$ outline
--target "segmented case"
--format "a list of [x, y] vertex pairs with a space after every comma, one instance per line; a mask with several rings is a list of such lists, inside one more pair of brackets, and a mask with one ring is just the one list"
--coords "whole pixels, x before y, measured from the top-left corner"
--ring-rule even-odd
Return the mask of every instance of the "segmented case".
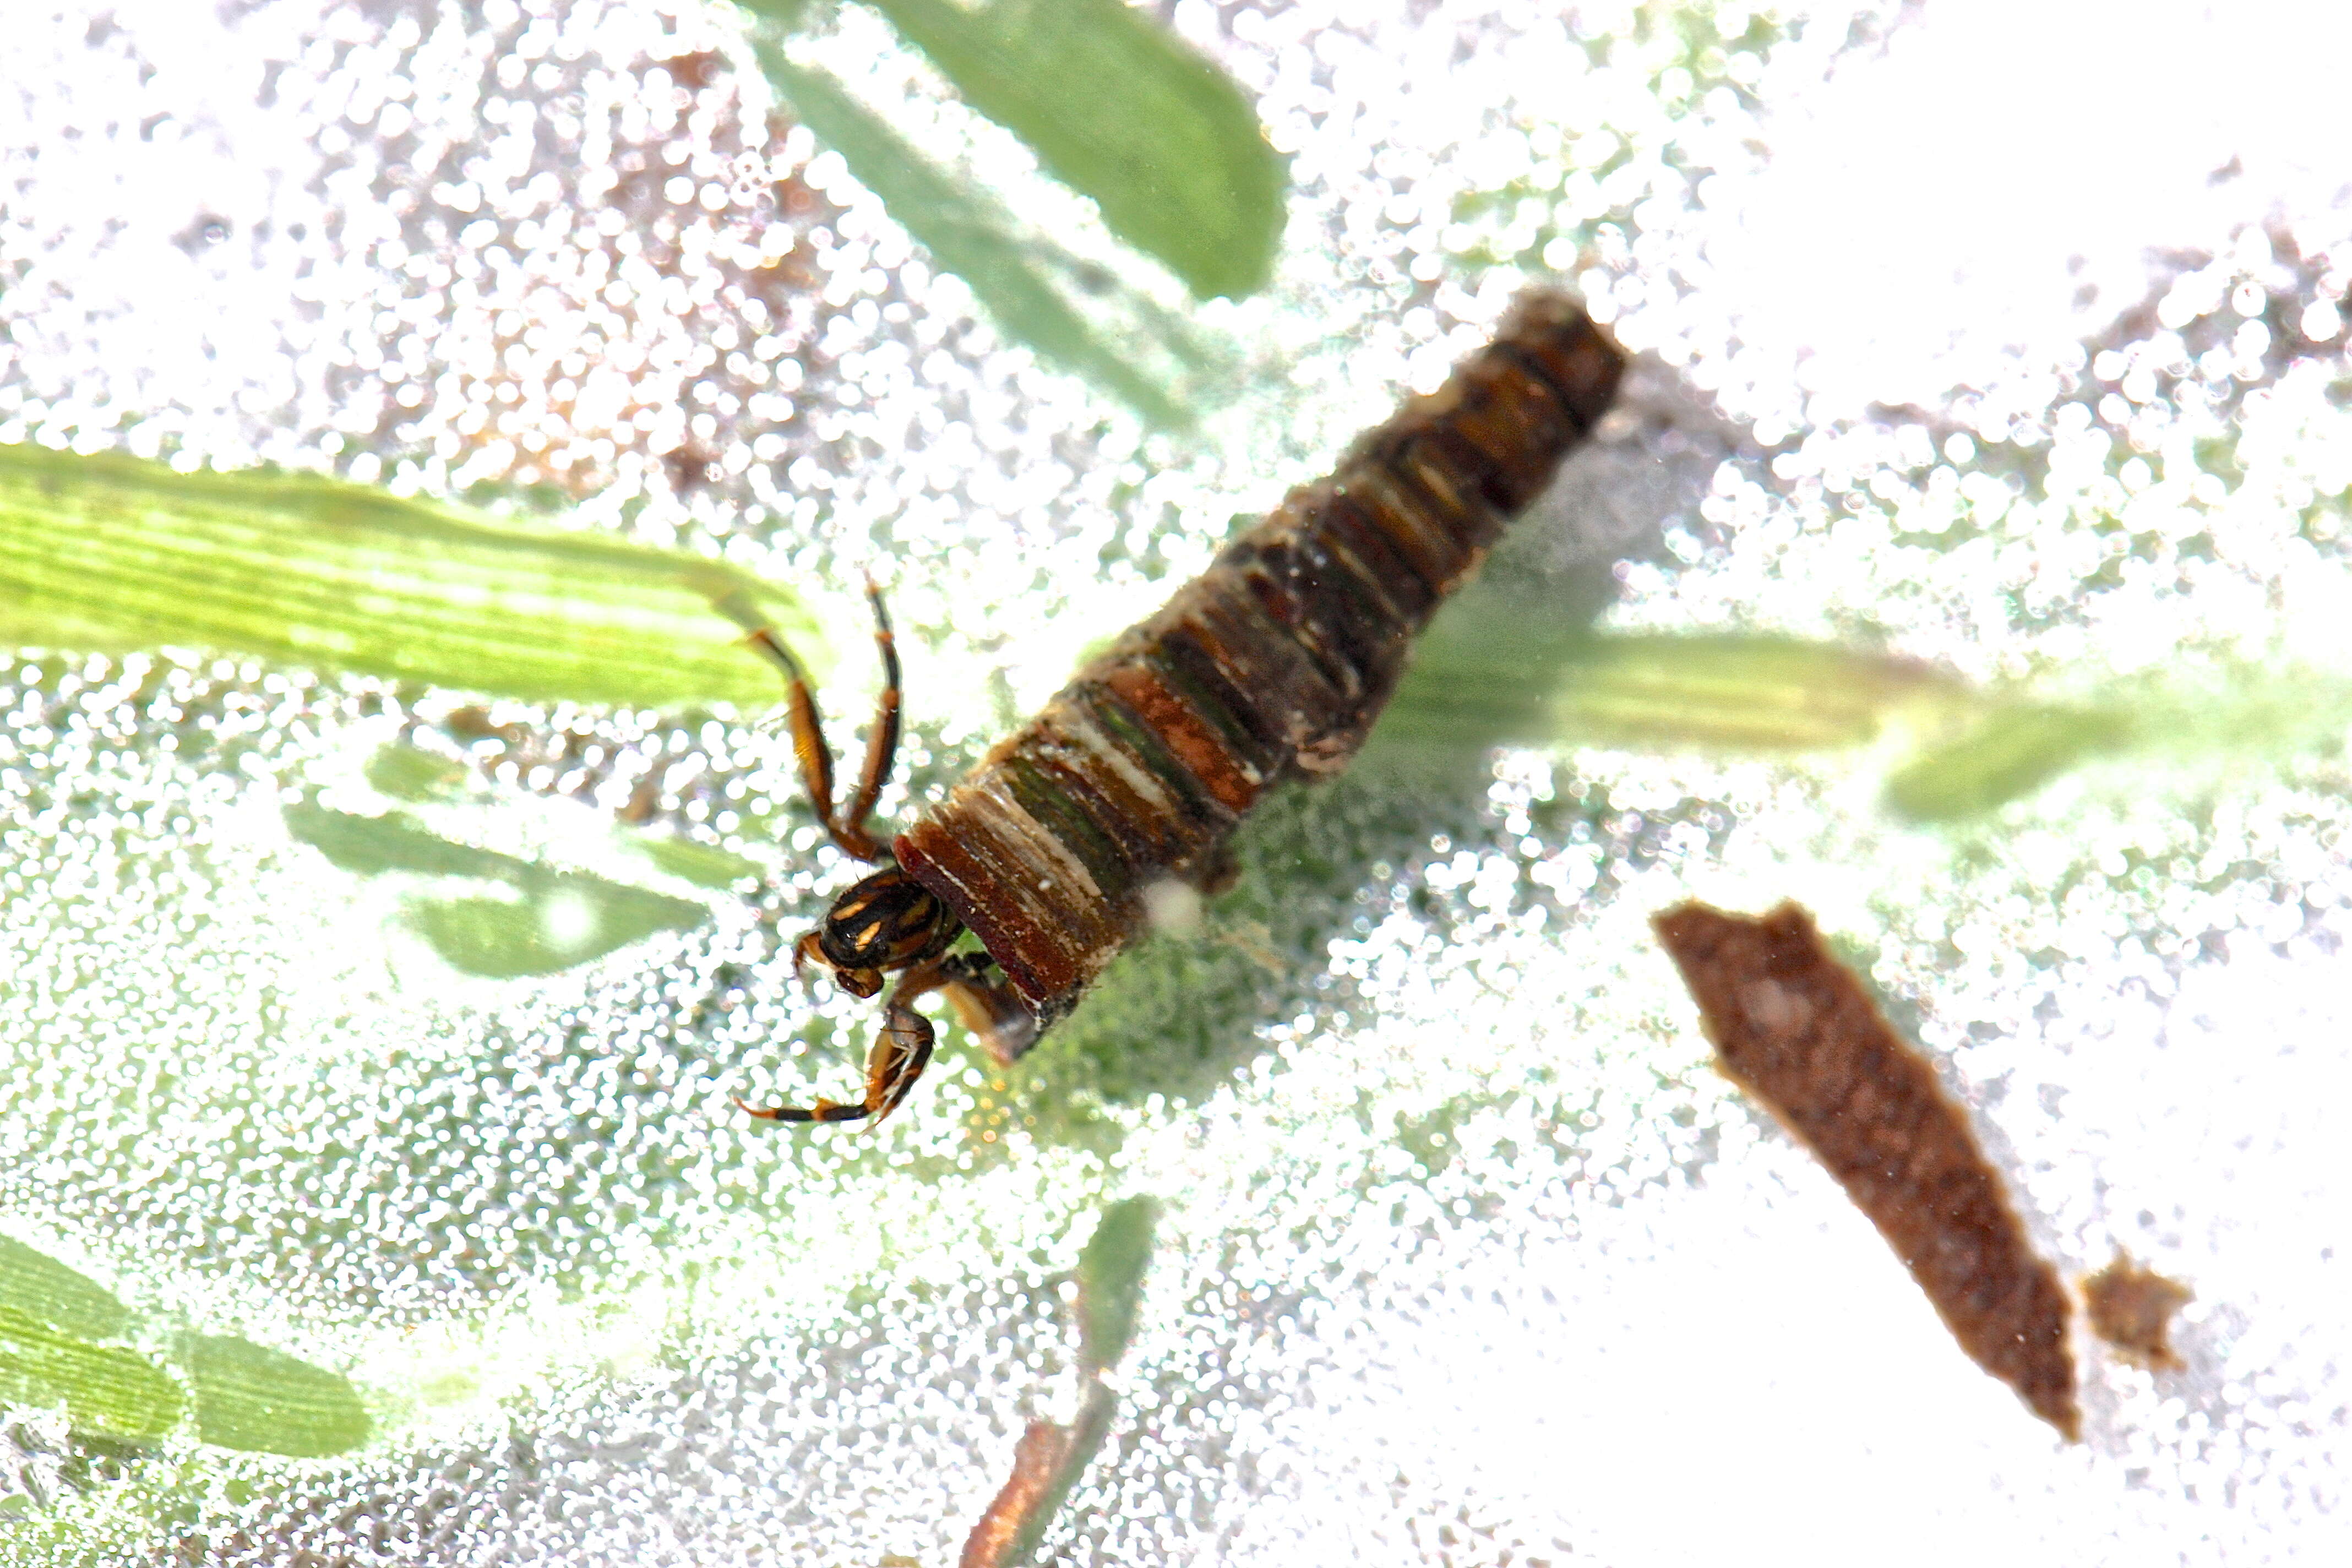
[[1542, 291], [1523, 299], [1495, 341], [1459, 367], [1446, 384], [1362, 437], [1328, 480], [1295, 490], [1278, 509], [1228, 544], [1210, 569], [1090, 664], [1031, 721], [996, 746], [938, 808], [895, 840], [895, 859], [977, 934], [1043, 1029], [1060, 1018], [1146, 922], [1146, 889], [1167, 879], [1195, 879], [1241, 818], [1285, 777], [1328, 775], [1347, 765], [1393, 690], [1413, 638], [1612, 404], [1623, 355], [1570, 298]]

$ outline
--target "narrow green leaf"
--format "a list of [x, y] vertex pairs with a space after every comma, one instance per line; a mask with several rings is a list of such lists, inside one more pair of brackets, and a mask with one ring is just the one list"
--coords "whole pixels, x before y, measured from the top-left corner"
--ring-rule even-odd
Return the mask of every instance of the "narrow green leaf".
[[404, 742], [393, 742], [381, 747], [365, 766], [363, 776], [372, 786], [390, 797], [420, 803], [446, 800], [462, 789], [467, 770], [457, 761]]
[[745, 617], [773, 619], [805, 657], [821, 651], [814, 622], [787, 592], [725, 563], [592, 533], [487, 521], [446, 507], [323, 477], [272, 471], [185, 474], [122, 454], [78, 455], [16, 444], [0, 447], [0, 643], [110, 652], [176, 645], [329, 670], [349, 670], [532, 700], [656, 707], [717, 700], [760, 707], [778, 700], [775, 675], [740, 646]]
[[518, 884], [539, 872], [530, 861], [444, 839], [404, 813], [392, 812], [373, 816], [339, 811], [306, 800], [289, 803], [282, 809], [283, 819], [293, 837], [320, 850], [339, 868], [365, 876], [398, 869], [425, 875], [494, 879]]
[[130, 1310], [110, 1292], [88, 1277], [21, 1243], [0, 1237], [0, 1308], [14, 1310], [69, 1335], [100, 1341], [119, 1335], [128, 1324]]
[[994, 0], [974, 7], [951, 0], [869, 0], [952, 81], [974, 109], [1022, 137], [1053, 174], [1097, 204], [1107, 226], [1121, 239], [1165, 263], [1199, 297], [1247, 295], [1264, 286], [1284, 225], [1285, 161], [1269, 147], [1248, 100], [1216, 67], [1125, 0]]
[[182, 1353], [194, 1388], [199, 1437], [205, 1442], [245, 1451], [311, 1458], [341, 1453], [365, 1442], [372, 1422], [351, 1383], [340, 1374], [238, 1338], [191, 1334]]
[[705, 888], [727, 891], [744, 879], [762, 878], [764, 869], [756, 863], [717, 847], [681, 838], [630, 834], [626, 840], [641, 850], [665, 873]]
[[394, 870], [496, 880], [516, 889], [518, 898], [415, 899], [406, 907], [407, 921], [453, 968], [488, 978], [510, 978], [550, 973], [587, 962], [660, 931], [690, 930], [709, 920], [704, 905], [583, 872], [561, 870], [442, 838], [402, 813], [371, 816], [332, 810], [308, 800], [285, 805], [284, 818], [292, 836], [318, 849], [340, 868], [365, 875]]
[[1160, 1206], [1150, 1196], [1138, 1196], [1108, 1205], [1081, 1255], [1076, 1270], [1083, 1366], [1091, 1373], [1114, 1368], [1126, 1352], [1133, 1334]]
[[1959, 690], [1958, 682], [1915, 660], [1776, 637], [1727, 634], [1604, 637], [1592, 638], [1569, 660], [1564, 682], [1550, 709], [1563, 736], [1589, 742], [1752, 752], [1836, 749], [1874, 740], [1891, 710], [1922, 696]]
[[[1188, 425], [1192, 418], [1162, 387], [1112, 347], [1054, 283], [1039, 262], [1053, 258], [1053, 247], [1024, 235], [1015, 217], [998, 203], [936, 167], [828, 74], [791, 61], [772, 29], [753, 27], [751, 37], [761, 70], [815, 136], [842, 156], [853, 174], [879, 197], [893, 217], [929, 251], [937, 266], [961, 278], [1009, 336], [1122, 400], [1150, 423], [1168, 428]], [[1068, 272], [1082, 270], [1065, 258]]]
[[659, 932], [689, 930], [710, 918], [703, 906], [581, 874], [553, 874], [516, 900], [484, 898], [410, 900], [405, 918], [446, 962], [467, 973], [501, 979], [549, 974], [586, 963]]
[[1956, 740], [1927, 752], [1893, 774], [1886, 784], [1886, 803], [1898, 815], [1916, 823], [1951, 821], [1979, 816], [2026, 794], [2095, 756], [2124, 750], [2136, 740], [2135, 725], [2122, 712], [2017, 703], [1996, 709]]
[[77, 1433], [143, 1443], [161, 1437], [180, 1421], [183, 1403], [178, 1386], [146, 1357], [128, 1349], [93, 1345], [14, 1307], [0, 1306], [0, 1405], [66, 1405], [70, 1426]]
[[1431, 628], [1375, 736], [1382, 747], [1565, 742], [1750, 753], [1832, 749], [1866, 743], [1896, 710], [1921, 700], [1948, 700], [1964, 689], [1957, 680], [1916, 661], [1782, 637], [1752, 635], [1599, 634], [1502, 595], [1477, 602], [1470, 615], [1445, 615]]

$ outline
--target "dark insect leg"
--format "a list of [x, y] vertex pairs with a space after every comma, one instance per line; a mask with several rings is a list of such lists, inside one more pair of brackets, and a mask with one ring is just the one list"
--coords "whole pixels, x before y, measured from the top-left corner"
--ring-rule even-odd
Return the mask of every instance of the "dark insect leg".
[[775, 1107], [756, 1108], [733, 1096], [738, 1108], [754, 1118], [788, 1122], [834, 1122], [853, 1121], [866, 1117], [870, 1113], [863, 1104], [845, 1104], [821, 1099], [811, 1108]]
[[834, 759], [805, 670], [775, 629], [739, 594], [717, 602], [721, 612], [747, 628], [746, 641], [778, 668], [788, 682], [789, 721], [796, 759], [815, 815], [837, 847], [855, 858], [876, 864], [887, 858], [885, 848], [865, 827], [864, 820], [887, 778], [899, 733], [900, 671], [892, 635], [878, 592], [869, 584], [866, 590], [877, 618], [877, 639], [884, 666], [885, 686], [858, 791], [845, 816], [836, 816], [833, 792]]
[[842, 849], [867, 861], [877, 858], [843, 842], [833, 822], [833, 756], [824, 734], [822, 719], [803, 666], [774, 629], [752, 615], [737, 615], [738, 623], [751, 625], [746, 641], [776, 666], [787, 679], [790, 729], [796, 758], [814, 814]]
[[884, 684], [868, 739], [858, 789], [834, 829], [836, 840], [847, 847], [852, 841], [867, 847], [863, 859], [881, 859], [881, 847], [868, 834], [866, 822], [892, 770], [900, 732], [901, 670], [892, 631], [879, 590], [868, 580], [865, 589], [875, 617], [877, 645], [884, 674]]
[[909, 982], [902, 980], [886, 1006], [886, 1022], [869, 1058], [866, 1104], [877, 1124], [903, 1103], [931, 1059], [935, 1037], [932, 1025], [908, 1005], [919, 991], [909, 994]]
[[796, 1122], [845, 1121], [870, 1117], [877, 1123], [902, 1104], [931, 1059], [935, 1037], [932, 1025], [913, 1009], [912, 1002], [944, 984], [936, 963], [919, 967], [902, 978], [887, 1003], [884, 1026], [869, 1055], [864, 1100], [855, 1104], [820, 1099], [811, 1108], [782, 1107], [753, 1108], [736, 1097], [735, 1105], [751, 1115], [764, 1120]]
[[997, 1063], [1010, 1065], [1034, 1045], [1038, 1033], [1034, 1014], [1002, 977], [992, 973], [996, 963], [984, 952], [958, 954], [940, 963], [940, 984], [964, 1026], [981, 1039]]

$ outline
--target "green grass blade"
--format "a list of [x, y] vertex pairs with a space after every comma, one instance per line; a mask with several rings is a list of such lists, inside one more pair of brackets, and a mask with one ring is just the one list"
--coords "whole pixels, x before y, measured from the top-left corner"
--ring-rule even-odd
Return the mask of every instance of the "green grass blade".
[[1081, 1255], [1076, 1270], [1082, 1366], [1093, 1373], [1113, 1369], [1124, 1356], [1133, 1335], [1160, 1206], [1154, 1198], [1139, 1196], [1108, 1205]]
[[661, 708], [718, 700], [759, 708], [779, 700], [775, 675], [740, 646], [742, 613], [772, 619], [805, 657], [821, 652], [814, 623], [787, 592], [725, 563], [591, 533], [478, 520], [446, 507], [315, 475], [266, 471], [186, 474], [122, 454], [78, 455], [16, 444], [0, 447], [0, 638], [14, 645], [110, 652], [169, 646], [199, 648], [330, 671], [352, 671], [530, 700]]
[[199, 1436], [205, 1442], [239, 1450], [314, 1458], [343, 1452], [366, 1441], [371, 1421], [351, 1383], [341, 1374], [237, 1338], [191, 1334], [182, 1353], [194, 1387]]
[[1779, 637], [1742, 634], [1595, 634], [1574, 620], [1507, 593], [1477, 597], [1468, 613], [1442, 615], [1417, 648], [1412, 667], [1373, 734], [1382, 750], [1475, 748], [1503, 743], [1567, 743], [1746, 754], [1829, 750], [1868, 743], [1893, 714], [1916, 703], [1956, 701], [1964, 689], [1960, 682], [1915, 660]]
[[2018, 702], [1995, 708], [1957, 738], [1921, 753], [1888, 777], [1885, 802], [1897, 816], [1914, 823], [1951, 822], [1981, 816], [2011, 800], [2031, 794], [2061, 774], [2095, 758], [2125, 750], [2135, 741], [2134, 727], [2124, 712]]
[[583, 963], [660, 932], [689, 930], [709, 921], [709, 910], [698, 904], [579, 873], [555, 873], [524, 889], [520, 900], [482, 898], [411, 900], [405, 911], [407, 920], [446, 962], [463, 972], [488, 978], [507, 979], [551, 973]]
[[1045, 263], [1073, 277], [1084, 271], [1073, 259], [1055, 258], [1051, 245], [1022, 235], [1019, 223], [1003, 206], [934, 165], [828, 74], [789, 60], [771, 29], [753, 27], [751, 37], [761, 70], [812, 132], [844, 159], [852, 173], [945, 270], [961, 277], [1008, 335], [1126, 403], [1149, 423], [1163, 427], [1187, 426], [1192, 419], [1164, 387], [1112, 347], [1054, 282]]
[[0, 1237], [0, 1309], [12, 1310], [72, 1336], [104, 1340], [120, 1335], [128, 1324], [130, 1310], [110, 1291], [84, 1275], [22, 1244]]
[[713, 846], [679, 838], [632, 833], [624, 836], [625, 840], [642, 851], [662, 872], [701, 887], [722, 891], [734, 889], [741, 881], [761, 879], [765, 873], [759, 864]]
[[183, 1402], [176, 1384], [144, 1356], [129, 1349], [95, 1345], [14, 1308], [0, 1306], [0, 1405], [66, 1405], [71, 1428], [79, 1434], [143, 1443], [157, 1440], [179, 1422]]
[[408, 901], [404, 919], [452, 967], [486, 978], [512, 978], [557, 973], [662, 931], [691, 930], [710, 919], [707, 906], [583, 872], [562, 870], [443, 838], [400, 812], [371, 816], [334, 810], [310, 801], [295, 801], [282, 808], [291, 836], [319, 850], [339, 868], [365, 876], [392, 871], [494, 880], [514, 889], [518, 897], [418, 898]]
[[1824, 750], [1864, 744], [1875, 738], [1891, 710], [1925, 693], [1958, 689], [1958, 684], [1913, 660], [1776, 637], [1727, 634], [1686, 636], [1622, 636], [1593, 639], [1570, 660], [1569, 679], [1551, 706], [1561, 734], [1581, 741], [1750, 753]]
[[374, 816], [332, 809], [310, 800], [297, 800], [283, 806], [281, 814], [291, 837], [320, 850], [338, 868], [364, 876], [397, 870], [432, 876], [482, 878], [517, 883], [537, 873], [538, 868], [528, 860], [443, 839], [404, 813], [391, 812]]
[[463, 763], [409, 744], [396, 742], [384, 745], [373, 755], [362, 773], [369, 784], [391, 798], [422, 804], [447, 800], [462, 792], [468, 773]]
[[1286, 162], [1269, 147], [1248, 100], [1216, 67], [1124, 0], [994, 0], [976, 7], [950, 0], [869, 0], [950, 79], [974, 109], [1023, 138], [1055, 176], [1097, 203], [1110, 231], [1175, 271], [1197, 297], [1248, 295], [1262, 287], [1269, 275], [1285, 219]]

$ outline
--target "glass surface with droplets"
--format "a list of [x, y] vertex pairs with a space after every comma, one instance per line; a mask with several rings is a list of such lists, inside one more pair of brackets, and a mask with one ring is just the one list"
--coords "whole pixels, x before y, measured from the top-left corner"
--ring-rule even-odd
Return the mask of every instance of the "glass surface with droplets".
[[[854, 5], [804, 47], [927, 153], [995, 184], [1074, 254], [1113, 259], [1215, 351], [1196, 431], [1161, 433], [1010, 341], [761, 89], [720, 17], [690, 7], [114, 5], [18, 20], [0, 128], [0, 441], [324, 470], [706, 550], [790, 584], [826, 612], [835, 736], [868, 702], [860, 574], [888, 591], [908, 669], [903, 817], [1258, 512], [1484, 336], [1525, 277], [1566, 276], [1639, 359], [1622, 407], [1497, 564], [1494, 590], [1625, 633], [1771, 632], [1900, 657], [2074, 714], [2123, 714], [2134, 737], [2009, 800], [1909, 826], [1881, 798], [1892, 747], [1766, 758], [1685, 747], [1396, 751], [1254, 827], [1252, 881], [1096, 1019], [1008, 1077], [952, 1033], [912, 1105], [876, 1133], [774, 1133], [728, 1105], [848, 1089], [877, 1012], [793, 983], [789, 943], [851, 873], [797, 805], [787, 742], [761, 715], [544, 709], [196, 654], [20, 657], [0, 698], [1, 1235], [102, 1285], [130, 1313], [117, 1340], [177, 1367], [193, 1342], [257, 1345], [346, 1380], [370, 1435], [319, 1458], [252, 1452], [192, 1418], [143, 1443], [93, 1446], [37, 1404], [0, 1426], [0, 1553], [33, 1562], [175, 1548], [191, 1561], [872, 1563], [948, 1561], [1003, 1480], [1027, 1421], [1068, 1418], [1081, 1394], [1070, 1272], [1106, 1201], [1148, 1194], [1163, 1206], [1111, 1431], [1045, 1545], [1076, 1563], [1698, 1563], [1779, 1542], [1818, 1561], [2316, 1561], [2347, 1549], [2347, 1321], [2333, 1131], [2344, 1068], [2352, 424], [2343, 344], [2352, 243], [2328, 104], [2352, 32], [2294, 7], [1692, 8], [1465, 4], [1158, 7], [1251, 95], [1293, 178], [1287, 240], [1265, 294], [1191, 308]], [[1835, 1184], [1720, 1079], [1646, 918], [1689, 896], [1751, 911], [1795, 897], [1842, 942], [1971, 1110], [2035, 1237], [2071, 1279], [2126, 1251], [2194, 1289], [2158, 1373], [2081, 1344], [2086, 1440], [2068, 1448], [1968, 1363]], [[366, 856], [333, 835], [394, 814], [459, 854]], [[539, 962], [477, 940], [492, 917], [540, 921]]]

